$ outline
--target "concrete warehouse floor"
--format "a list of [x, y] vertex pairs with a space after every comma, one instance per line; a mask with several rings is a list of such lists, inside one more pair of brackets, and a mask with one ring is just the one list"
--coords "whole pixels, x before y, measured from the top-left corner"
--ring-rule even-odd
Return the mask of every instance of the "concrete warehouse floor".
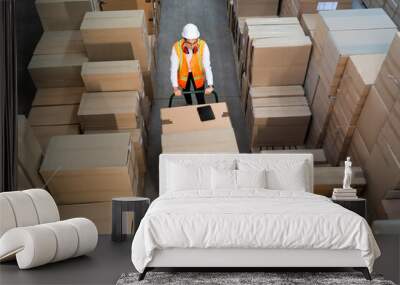
[[[146, 179], [146, 195], [152, 199], [158, 197], [158, 156], [161, 151], [161, 143], [160, 108], [167, 107], [171, 89], [169, 67], [169, 60], [172, 44], [178, 39], [184, 24], [191, 22], [199, 26], [201, 37], [207, 41], [211, 51], [211, 60], [216, 90], [220, 96], [220, 101], [227, 102], [240, 151], [248, 153], [248, 136], [239, 100], [238, 78], [236, 77], [231, 36], [226, 15], [225, 1], [219, 0], [162, 0], [162, 12], [157, 51], [158, 64], [154, 79], [155, 87], [155, 98], [153, 103], [149, 133], [148, 160], [148, 171]], [[122, 273], [134, 270], [130, 257], [130, 251], [131, 239], [121, 243], [111, 242], [110, 236], [100, 236], [96, 250], [89, 255], [29, 270], [19, 270], [15, 262], [10, 262], [0, 265], [0, 284], [114, 284]], [[21, 111], [25, 113], [28, 108], [32, 98], [19, 98]], [[28, 18], [21, 19], [21, 26], [28, 26], [32, 19]], [[174, 101], [174, 105], [183, 105], [185, 100], [181, 99]], [[358, 8], [362, 5], [358, 0], [353, 6]], [[29, 35], [30, 31], [18, 31]], [[213, 97], [206, 98], [211, 102]]]

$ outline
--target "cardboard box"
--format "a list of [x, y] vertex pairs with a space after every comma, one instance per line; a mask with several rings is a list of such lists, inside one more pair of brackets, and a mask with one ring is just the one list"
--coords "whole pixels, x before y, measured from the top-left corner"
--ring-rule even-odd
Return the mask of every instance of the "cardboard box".
[[244, 93], [246, 91], [243, 91], [242, 96], [242, 100], [246, 100], [245, 108], [244, 110], [246, 111], [247, 104], [248, 98], [247, 93], [249, 93], [251, 98], [261, 98], [284, 97], [293, 97], [297, 96], [304, 97], [304, 91], [302, 87], [303, 86], [296, 85], [292, 86], [267, 86], [251, 87], [248, 92]]
[[[346, 31], [355, 30], [359, 31], [364, 30], [373, 30], [396, 29], [396, 27], [392, 21], [382, 9], [352, 9], [348, 10], [324, 11], [319, 12], [320, 17], [321, 17], [315, 33], [315, 41], [318, 47], [323, 51], [329, 32], [338, 31]], [[357, 42], [357, 36], [351, 40]]]
[[28, 119], [31, 126], [43, 126], [66, 125], [79, 124], [79, 121], [77, 115], [79, 104], [73, 105], [64, 105], [46, 106], [42, 106], [32, 107], [31, 111], [30, 111]]
[[305, 97], [296, 96], [292, 97], [253, 98], [249, 97], [249, 101], [247, 109], [246, 118], [247, 124], [250, 130], [250, 135], [251, 147], [266, 146], [303, 145], [309, 122], [311, 117], [311, 113]]
[[320, 18], [319, 14], [302, 14], [301, 18], [300, 23], [306, 35], [310, 37], [313, 42], [314, 38], [318, 22], [320, 21], [319, 16]]
[[[344, 167], [314, 167], [314, 193], [317, 194], [326, 196], [331, 197], [333, 189], [334, 188], [342, 187], [343, 183]], [[364, 173], [360, 167], [352, 167], [352, 182], [351, 186], [357, 189], [357, 195], [360, 196], [363, 192], [367, 184], [366, 178], [364, 177]]]
[[53, 137], [50, 141], [46, 154], [40, 169], [40, 173], [45, 181], [48, 181], [48, 187], [57, 204], [69, 204], [99, 202], [109, 202], [113, 197], [124, 196], [131, 196], [136, 194], [137, 184], [137, 168], [135, 162], [135, 155], [131, 145], [131, 136], [127, 133], [116, 133], [114, 134], [70, 135]]
[[199, 131], [209, 129], [215, 129], [232, 128], [228, 109], [226, 103], [215, 103], [211, 104], [206, 104], [211, 106], [216, 120], [202, 121], [200, 119], [197, 109], [200, 105], [194, 105], [179, 107], [167, 108], [163, 108], [160, 110], [161, 114], [161, 120], [162, 134], [178, 133], [183, 132]]
[[299, 0], [282, 0], [281, 3], [280, 16], [286, 16], [284, 17], [291, 16], [300, 17], [306, 13], [317, 13], [320, 11], [330, 10], [345, 9], [352, 9], [352, 0], [325, 1], [321, 1]]
[[60, 125], [38, 126], [33, 126], [32, 129], [40, 144], [40, 145], [44, 152], [46, 151], [50, 140], [53, 136], [72, 135], [76, 135], [80, 134], [80, 128], [79, 124], [71, 124], [67, 125]]
[[365, 104], [361, 113], [357, 124], [357, 128], [360, 134], [364, 141], [369, 152], [372, 152], [373, 147], [377, 140], [378, 135], [386, 120], [388, 116], [388, 111], [386, 107], [379, 94], [373, 85], [366, 100]]
[[62, 30], [79, 30], [81, 23], [86, 12], [92, 11], [99, 10], [97, 1], [91, 0], [36, 0], [35, 2], [36, 8], [40, 18], [42, 24], [43, 30], [47, 31]]
[[277, 15], [278, 11], [279, 1], [275, 0], [234, 0], [234, 10], [237, 17], [263, 16]]
[[18, 150], [17, 152], [18, 166], [20, 174], [18, 175], [19, 179], [19, 185], [26, 185], [28, 180], [30, 185], [37, 188], [43, 188], [43, 181], [40, 176], [38, 171], [41, 163], [43, 154], [40, 146], [26, 118], [22, 115], [18, 115], [17, 119], [18, 129], [17, 138]]
[[72, 30], [70, 31], [45, 31], [42, 35], [39, 41], [36, 46], [33, 54], [36, 55], [61, 54], [74, 53], [82, 54], [86, 53], [81, 34], [79, 30]]
[[89, 61], [84, 53], [72, 53], [70, 54], [59, 54], [37, 55], [33, 56], [28, 66], [28, 70], [37, 89], [44, 88], [71, 87], [83, 86], [83, 82], [81, 76], [81, 70], [83, 63]]
[[[91, 220], [96, 226], [99, 234], [111, 234], [112, 230], [112, 201], [108, 202], [91, 203], [83, 204], [58, 205], [58, 209], [60, 214], [60, 219], [62, 220], [74, 218], [79, 217], [83, 217]], [[123, 215], [123, 233], [131, 233], [132, 231], [133, 213], [129, 213], [129, 215]]]
[[138, 166], [139, 170], [139, 176], [143, 176], [146, 171], [147, 171], [146, 152], [146, 146], [147, 144], [146, 140], [146, 135], [144, 127], [141, 128], [122, 130], [87, 130], [86, 129], [85, 134], [89, 134], [110, 133], [130, 133]]
[[153, 14], [153, 1], [147, 0], [136, 0], [137, 2], [137, 9], [140, 10], [144, 10], [146, 23], [146, 26], [148, 34], [154, 34]]
[[391, 43], [397, 29], [375, 29], [373, 30], [362, 30], [340, 31], [330, 32], [325, 45], [320, 62], [320, 76], [323, 77], [331, 89], [330, 94], [335, 97], [336, 91], [348, 59], [352, 55], [386, 53], [389, 49]]
[[85, 91], [85, 87], [67, 87], [65, 88], [45, 88], [37, 90], [33, 101], [31, 105], [35, 107], [38, 106], [42, 106], [63, 105], [72, 105], [79, 104], [81, 100], [82, 95]]
[[132, 91], [134, 90], [143, 91], [143, 83], [142, 74], [140, 70], [139, 62], [136, 60], [126, 60], [122, 61], [92, 62], [84, 63], [82, 69], [82, 77], [87, 91], [90, 92], [117, 91]]
[[109, 11], [128, 10], [135, 10], [138, 8], [137, 5], [136, 0], [106, 0], [101, 3], [101, 10], [104, 11]]
[[310, 53], [311, 49], [311, 41], [308, 37], [294, 39], [290, 38], [281, 38], [257, 39], [253, 41], [253, 45], [252, 64], [250, 68], [250, 81], [253, 86], [270, 86], [293, 85], [302, 85], [304, 81]]
[[390, 47], [389, 51], [380, 71], [376, 80], [376, 84], [375, 86], [382, 98], [388, 110], [392, 108], [393, 104], [400, 98], [400, 39], [400, 33], [398, 32], [395, 37]]
[[165, 153], [239, 153], [239, 150], [236, 141], [234, 130], [230, 127], [222, 129], [212, 129], [192, 131], [182, 133], [180, 132], [176, 133], [162, 134], [162, 152]]
[[104, 130], [123, 129], [130, 129], [139, 128], [141, 123], [140, 102], [139, 93], [136, 91], [123, 91], [119, 92], [102, 92], [84, 93], [78, 111], [78, 117], [83, 130], [96, 130], [100, 129]]
[[81, 26], [81, 30], [83, 39], [90, 61], [107, 61], [130, 60], [136, 59], [139, 60], [141, 69], [143, 71], [149, 70], [151, 55], [150, 49], [148, 43], [148, 35], [145, 26], [145, 16], [143, 10], [127, 10], [123, 11], [112, 11], [92, 12], [86, 13]]

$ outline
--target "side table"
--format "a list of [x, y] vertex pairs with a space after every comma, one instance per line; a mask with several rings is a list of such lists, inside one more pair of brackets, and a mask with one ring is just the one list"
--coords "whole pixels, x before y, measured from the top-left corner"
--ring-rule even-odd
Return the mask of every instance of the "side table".
[[135, 233], [150, 204], [150, 199], [143, 197], [120, 197], [112, 199], [112, 241], [122, 241], [126, 239], [126, 234], [122, 234], [122, 216], [123, 212], [132, 211], [134, 214], [134, 225], [133, 234]]
[[331, 199], [334, 203], [338, 204], [345, 208], [354, 212], [358, 214], [364, 218], [367, 219], [367, 214], [366, 199], [362, 198], [356, 198], [352, 199]]

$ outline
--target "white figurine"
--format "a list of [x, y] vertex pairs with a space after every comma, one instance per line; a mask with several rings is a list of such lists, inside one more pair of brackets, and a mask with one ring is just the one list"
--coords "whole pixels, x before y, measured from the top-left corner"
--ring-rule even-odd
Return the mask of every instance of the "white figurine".
[[352, 163], [349, 156], [348, 158], [347, 156], [347, 160], [345, 162], [344, 178], [343, 181], [343, 189], [351, 189], [351, 185], [352, 171]]

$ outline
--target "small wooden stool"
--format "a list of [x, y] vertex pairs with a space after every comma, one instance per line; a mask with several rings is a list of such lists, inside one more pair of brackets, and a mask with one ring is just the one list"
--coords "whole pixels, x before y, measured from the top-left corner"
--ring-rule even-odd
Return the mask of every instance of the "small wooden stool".
[[150, 204], [150, 199], [143, 197], [119, 197], [112, 199], [112, 241], [122, 241], [126, 239], [126, 234], [122, 234], [122, 216], [123, 212], [130, 211], [134, 213], [134, 226], [133, 235], [134, 235], [139, 226], [139, 225], [147, 210]]

